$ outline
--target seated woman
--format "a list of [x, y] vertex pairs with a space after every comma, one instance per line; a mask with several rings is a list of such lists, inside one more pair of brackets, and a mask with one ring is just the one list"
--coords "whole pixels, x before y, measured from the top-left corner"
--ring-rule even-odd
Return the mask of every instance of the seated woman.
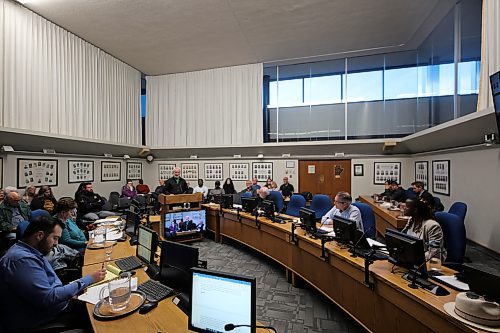
[[39, 190], [37, 196], [31, 201], [30, 208], [32, 210], [43, 209], [47, 211], [51, 215], [53, 215], [56, 207], [57, 201], [54, 196], [50, 187], [48, 186], [42, 186]]
[[121, 193], [122, 197], [125, 197], [129, 199], [133, 199], [137, 196], [137, 192], [133, 184], [133, 181], [129, 179], [127, 179], [127, 184], [122, 187]]
[[30, 205], [32, 201], [36, 196], [36, 188], [35, 186], [31, 184], [26, 187], [22, 200], [26, 202], [29, 206]]
[[62, 231], [62, 235], [60, 241], [60, 243], [68, 246], [79, 251], [80, 253], [84, 252], [87, 244], [87, 240], [83, 232], [76, 224], [74, 220], [76, 213], [77, 204], [72, 198], [68, 197], [62, 197], [57, 203], [56, 210], [56, 217], [64, 223], [65, 227]]
[[[402, 231], [407, 234], [413, 236], [423, 239], [426, 259], [433, 257], [441, 258], [443, 262], [446, 257], [446, 251], [444, 247], [443, 233], [440, 225], [435, 221], [429, 206], [424, 202], [416, 198], [410, 198], [406, 200], [405, 210], [404, 212], [406, 216], [410, 216], [410, 219]], [[434, 244], [439, 244], [439, 247], [435, 246], [430, 247], [429, 244]]]
[[223, 186], [224, 194], [236, 194], [236, 193], [233, 182], [231, 178], [227, 178]]

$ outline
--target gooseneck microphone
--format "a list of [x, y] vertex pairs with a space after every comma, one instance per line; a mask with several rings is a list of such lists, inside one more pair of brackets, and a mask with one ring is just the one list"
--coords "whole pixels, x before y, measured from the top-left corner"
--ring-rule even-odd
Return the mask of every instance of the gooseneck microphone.
[[238, 327], [246, 327], [257, 328], [261, 328], [271, 330], [276, 333], [277, 333], [276, 329], [271, 326], [255, 325], [249, 325], [241, 324], [237, 325], [230, 323], [231, 324], [226, 324], [224, 327], [225, 331], [231, 331]]

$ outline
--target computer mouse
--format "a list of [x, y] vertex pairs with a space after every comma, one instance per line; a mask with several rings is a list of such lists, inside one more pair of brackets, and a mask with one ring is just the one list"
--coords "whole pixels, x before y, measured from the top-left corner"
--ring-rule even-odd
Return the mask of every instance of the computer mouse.
[[149, 312], [153, 309], [158, 306], [158, 302], [150, 302], [146, 303], [140, 307], [139, 312], [141, 314], [145, 314]]

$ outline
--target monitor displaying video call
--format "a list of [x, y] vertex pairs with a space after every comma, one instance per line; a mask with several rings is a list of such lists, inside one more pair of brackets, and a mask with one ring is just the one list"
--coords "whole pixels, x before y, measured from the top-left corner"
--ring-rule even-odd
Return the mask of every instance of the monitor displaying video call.
[[196, 231], [201, 231], [205, 230], [206, 218], [206, 214], [205, 210], [196, 210], [192, 211], [188, 211], [168, 213], [164, 215], [164, 237], [167, 238], [174, 237], [179, 234]]

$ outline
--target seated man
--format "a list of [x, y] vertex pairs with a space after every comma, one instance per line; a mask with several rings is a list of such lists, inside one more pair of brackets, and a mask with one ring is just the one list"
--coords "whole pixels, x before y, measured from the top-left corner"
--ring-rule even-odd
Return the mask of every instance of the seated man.
[[139, 179], [139, 183], [136, 187], [136, 190], [138, 194], [148, 194], [150, 193], [150, 189], [148, 185], [144, 184], [144, 183], [143, 179]]
[[[6, 331], [11, 332], [25, 332], [53, 321], [58, 321], [64, 316], [70, 317], [70, 299], [91, 284], [102, 280], [105, 276], [105, 270], [99, 270], [76, 281], [67, 285], [63, 286], [53, 269], [44, 256], [57, 244], [62, 232], [63, 225], [61, 221], [53, 218], [43, 217], [38, 220], [31, 222], [24, 233], [23, 238], [11, 247], [4, 257], [0, 258], [0, 292], [2, 296], [0, 300], [0, 321]], [[79, 313], [68, 320], [67, 325], [72, 325], [80, 321], [85, 314]]]
[[257, 190], [254, 188], [251, 180], [246, 180], [246, 187], [239, 193], [242, 194], [247, 193], [251, 193], [252, 198], [253, 197], [257, 197]]
[[294, 191], [294, 186], [288, 182], [288, 177], [285, 176], [283, 179], [283, 183], [280, 187], [279, 190], [281, 193], [284, 199], [289, 198], [293, 195]]
[[31, 212], [27, 204], [23, 202], [21, 196], [16, 189], [11, 188], [4, 200], [0, 205], [0, 251], [4, 252], [11, 243], [16, 239], [16, 234], [15, 232], [17, 227], [21, 221], [29, 221]]
[[424, 189], [424, 183], [420, 181], [416, 181], [412, 183], [411, 183], [413, 191], [417, 196], [420, 200], [424, 202], [430, 207], [431, 211], [434, 211], [435, 207], [434, 201], [434, 197], [429, 192]]
[[193, 193], [202, 193], [203, 195], [203, 197], [205, 200], [208, 194], [208, 190], [207, 186], [204, 185], [203, 179], [198, 179], [198, 186], [195, 187], [193, 191]]
[[401, 188], [395, 180], [392, 180], [390, 183], [389, 194], [389, 198], [390, 200], [394, 200], [400, 203], [405, 202], [406, 200], [406, 194], [405, 190]]
[[79, 192], [78, 196], [75, 200], [78, 206], [78, 211], [84, 219], [91, 220], [95, 220], [109, 216], [117, 215], [115, 213], [107, 211], [102, 210], [104, 203], [104, 199], [98, 194], [93, 192], [93, 187], [92, 183], [84, 183], [83, 190]]
[[172, 177], [165, 182], [164, 190], [163, 194], [185, 194], [188, 189], [187, 183], [184, 179], [180, 177], [181, 170], [178, 166], [173, 169], [173, 177]]
[[352, 198], [349, 193], [340, 191], [335, 197], [334, 207], [323, 216], [321, 220], [321, 223], [326, 225], [333, 224], [332, 220], [333, 216], [340, 216], [351, 220], [356, 221], [356, 225], [357, 229], [363, 232], [363, 225], [360, 210], [356, 207], [352, 205]]
[[258, 183], [258, 178], [256, 177], [255, 176], [252, 180], [252, 185], [253, 187], [256, 191], [260, 189], [261, 187]]

